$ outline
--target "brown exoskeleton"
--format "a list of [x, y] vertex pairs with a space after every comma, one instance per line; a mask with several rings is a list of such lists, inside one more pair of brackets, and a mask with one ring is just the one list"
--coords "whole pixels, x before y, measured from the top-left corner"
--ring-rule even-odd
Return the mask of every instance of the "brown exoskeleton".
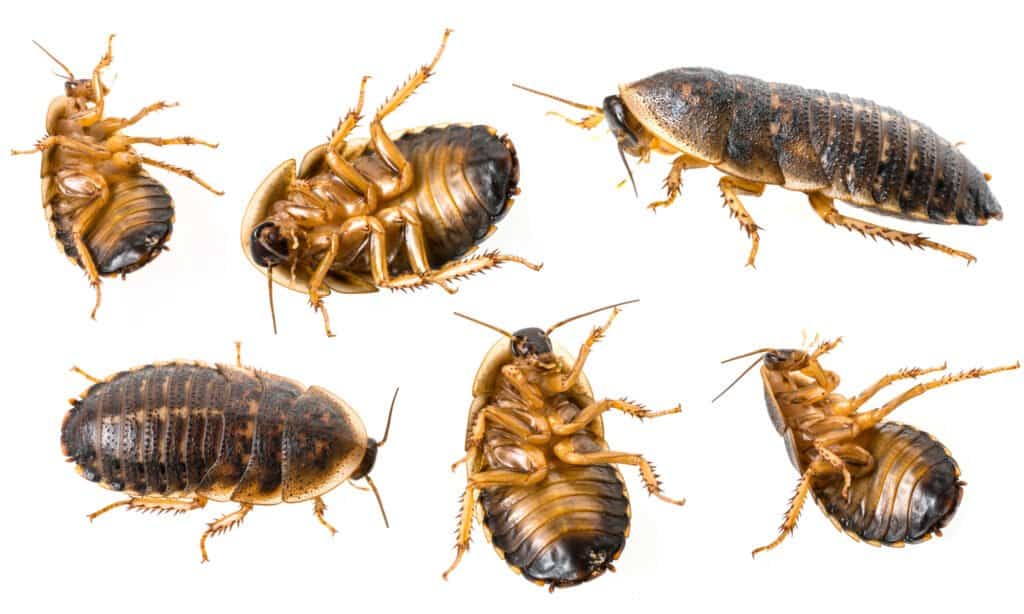
[[223, 194], [189, 171], [135, 152], [134, 145], [200, 145], [216, 148], [215, 144], [188, 136], [167, 138], [127, 136], [121, 132], [151, 113], [177, 105], [165, 102], [151, 104], [129, 118], [105, 117], [105, 103], [109, 88], [102, 82], [102, 72], [112, 61], [112, 42], [114, 35], [110, 35], [105, 53], [89, 78], [77, 79], [67, 66], [40, 45], [36, 44], [65, 71], [65, 95], [54, 98], [47, 111], [46, 122], [47, 135], [30, 150], [12, 150], [12, 155], [42, 152], [42, 199], [52, 235], [67, 257], [86, 272], [96, 295], [91, 315], [94, 319], [101, 300], [100, 280], [102, 276], [123, 276], [144, 266], [163, 251], [171, 234], [174, 214], [172, 199], [165, 187], [146, 173], [144, 165], [154, 166], [188, 178], [217, 195]]
[[986, 183], [991, 177], [980, 171], [953, 145], [922, 124], [893, 109], [861, 99], [702, 68], [676, 68], [619, 87], [619, 94], [606, 97], [601, 108], [578, 103], [518, 85], [520, 89], [551, 98], [591, 113], [580, 121], [565, 118], [576, 126], [591, 130], [606, 119], [622, 153], [648, 161], [652, 152], [676, 156], [665, 181], [667, 199], [650, 204], [652, 210], [670, 205], [680, 193], [683, 170], [712, 166], [726, 175], [718, 182], [727, 207], [753, 242], [746, 264], [753, 267], [759, 244], [759, 228], [740, 201], [739, 194], [760, 196], [768, 184], [806, 193], [816, 214], [828, 224], [910, 247], [928, 248], [973, 261], [973, 256], [923, 237], [845, 216], [834, 208], [835, 199], [882, 214], [923, 222], [975, 225], [1002, 218], [1002, 210]]
[[778, 546], [794, 529], [806, 497], [811, 494], [836, 527], [852, 537], [874, 545], [900, 546], [929, 539], [933, 535], [941, 535], [941, 530], [952, 518], [963, 496], [959, 468], [947, 449], [929, 434], [911, 426], [885, 420], [901, 404], [932, 389], [960, 381], [1018, 368], [1020, 363], [989, 369], [974, 369], [944, 376], [917, 385], [875, 409], [861, 410], [873, 396], [890, 384], [946, 369], [946, 364], [932, 368], [910, 368], [888, 374], [856, 396], [848, 397], [836, 392], [840, 376], [822, 367], [818, 359], [838, 345], [839, 339], [819, 344], [814, 350], [764, 348], [725, 361], [761, 354], [727, 389], [760, 363], [767, 410], [775, 428], [784, 439], [789, 458], [801, 477], [776, 540], [751, 552], [755, 555]]
[[[513, 333], [462, 315], [503, 335], [486, 355], [475, 377], [465, 443], [466, 456], [452, 467], [464, 462], [467, 470], [467, 485], [463, 496], [454, 561], [444, 574], [446, 580], [468, 549], [475, 508], [488, 540], [509, 566], [527, 579], [552, 590], [587, 582], [610, 570], [623, 549], [629, 531], [630, 511], [628, 492], [615, 464], [636, 465], [649, 493], [669, 503], [681, 505], [685, 502], [664, 496], [653, 465], [639, 454], [608, 450], [602, 415], [611, 408], [641, 419], [680, 413], [680, 405], [664, 411], [650, 411], [625, 399], [596, 399], [582, 368], [594, 344], [600, 340], [616, 316], [621, 303], [565, 319], [547, 329], [525, 328]], [[574, 358], [551, 341], [550, 334], [564, 324], [608, 308], [614, 309], [606, 325], [595, 328]]]
[[388, 135], [381, 124], [432, 75], [451, 30], [446, 30], [440, 47], [430, 64], [424, 65], [377, 110], [370, 124], [370, 140], [348, 141], [361, 116], [367, 78], [363, 78], [356, 107], [343, 117], [328, 142], [308, 151], [297, 170], [294, 159], [283, 162], [262, 183], [249, 203], [241, 228], [243, 250], [254, 266], [266, 272], [270, 292], [274, 282], [308, 295], [313, 308], [322, 313], [326, 334], [333, 336], [322, 299], [333, 291], [345, 293], [376, 292], [379, 288], [410, 289], [432, 284], [454, 294], [451, 281], [514, 261], [537, 271], [541, 267], [518, 257], [489, 252], [463, 258], [495, 231], [495, 223], [508, 213], [518, 189], [519, 165], [510, 139], [483, 125], [439, 125]]

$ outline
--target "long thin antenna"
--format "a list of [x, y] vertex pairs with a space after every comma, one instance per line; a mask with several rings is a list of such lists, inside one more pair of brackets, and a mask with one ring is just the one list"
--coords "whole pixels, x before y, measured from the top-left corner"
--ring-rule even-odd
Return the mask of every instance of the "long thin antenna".
[[720, 364], [726, 364], [733, 361], [751, 356], [757, 354], [763, 354], [772, 351], [773, 348], [762, 348], [745, 353], [723, 360], [722, 360]]
[[513, 87], [538, 95], [563, 103], [582, 110], [586, 110], [595, 113], [604, 113], [602, 108], [573, 101], [548, 93], [528, 87], [513, 82]]
[[268, 298], [270, 311], [272, 319], [272, 325], [274, 334], [277, 335], [278, 331], [277, 329], [276, 316], [273, 298], [273, 267], [267, 267]]
[[634, 178], [633, 174], [625, 156], [624, 149], [620, 146], [618, 149], [621, 159], [627, 171], [628, 176], [633, 188], [634, 192], [636, 198], [639, 198], [637, 187]]
[[384, 434], [380, 441], [377, 442], [377, 447], [379, 448], [383, 446], [387, 441], [390, 429], [394, 407], [398, 394], [400, 388], [396, 387], [390, 406]]
[[454, 315], [470, 321], [490, 329], [501, 334], [507, 338], [511, 339], [514, 335], [494, 325], [482, 321], [458, 312], [454, 312]]
[[547, 329], [546, 334], [550, 335], [553, 331], [562, 326], [583, 317], [603, 311], [625, 305], [639, 302], [638, 298], [629, 300], [591, 310], [583, 313], [578, 314], [563, 320], [553, 325]]
[[749, 366], [730, 384], [721, 392], [717, 396], [712, 399], [712, 404], [723, 396], [733, 387], [746, 375], [763, 360], [763, 356], [760, 356]]
[[62, 69], [66, 71], [67, 75], [66, 80], [74, 80], [75, 78], [71, 70], [53, 54], [39, 43], [34, 40], [32, 42], [39, 48], [49, 57], [59, 65]]
[[390, 528], [389, 522], [383, 505], [381, 497], [378, 490], [369, 475], [364, 476], [364, 478], [367, 482], [374, 494], [377, 500], [386, 528]]

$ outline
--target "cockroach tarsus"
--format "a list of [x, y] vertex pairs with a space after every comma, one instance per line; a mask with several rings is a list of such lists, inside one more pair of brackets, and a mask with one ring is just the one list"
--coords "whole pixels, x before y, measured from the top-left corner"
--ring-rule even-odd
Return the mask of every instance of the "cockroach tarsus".
[[[630, 518], [628, 492], [615, 464], [637, 465], [649, 493], [678, 506], [685, 502], [664, 496], [654, 466], [640, 454], [610, 451], [605, 440], [602, 414], [611, 408], [641, 419], [680, 413], [681, 406], [657, 412], [623, 399], [596, 400], [582, 368], [594, 344], [601, 339], [625, 302], [570, 317], [546, 329], [524, 328], [514, 333], [461, 314], [457, 314], [503, 335], [483, 360], [473, 385], [474, 400], [469, 411], [465, 445], [466, 455], [451, 468], [466, 464], [467, 481], [458, 522], [455, 560], [442, 576], [447, 579], [469, 547], [475, 508], [489, 542], [511, 568], [529, 580], [552, 589], [585, 583], [612, 569], [625, 544]], [[605, 309], [613, 309], [607, 323], [592, 330], [575, 359], [552, 342], [549, 334], [564, 324]]]
[[935, 242], [919, 234], [896, 230], [842, 215], [832, 202], [838, 200], [882, 214], [917, 221], [950, 224], [984, 225], [990, 218], [1002, 219], [1002, 210], [986, 184], [991, 176], [978, 170], [957, 148], [920, 123], [895, 110], [866, 100], [702, 68], [677, 68], [620, 86], [618, 94], [606, 97], [601, 107], [586, 105], [517, 84], [517, 88], [556, 100], [589, 113], [578, 121], [555, 113], [570, 123], [589, 131], [606, 119], [625, 163], [626, 153], [646, 163], [653, 152], [675, 156], [665, 181], [666, 199], [649, 204], [651, 211], [672, 204], [680, 194], [683, 171], [711, 166], [725, 174], [719, 182], [725, 205], [752, 241], [747, 264], [754, 267], [761, 230], [740, 201], [740, 194], [760, 196], [768, 184], [806, 193], [814, 211], [826, 224], [845, 228], [871, 238], [918, 248], [929, 248], [973, 262], [973, 255]]
[[325, 518], [326, 505], [321, 497], [341, 484], [363, 479], [376, 497], [386, 527], [389, 523], [376, 487], [369, 475], [375, 464], [378, 450], [387, 442], [398, 389], [392, 398], [383, 437], [378, 441], [368, 437], [357, 413], [340, 398], [317, 386], [307, 388], [289, 379], [242, 366], [240, 344], [236, 344], [235, 367], [181, 361], [151, 364], [100, 379], [75, 366], [71, 369], [93, 382], [79, 399], [72, 399], [72, 409], [65, 415], [61, 438], [63, 453], [82, 476], [111, 490], [128, 493], [130, 498], [112, 503], [87, 516], [91, 520], [117, 507], [146, 512], [186, 512], [204, 507], [209, 500], [238, 503], [240, 508], [209, 523], [199, 542], [203, 562], [208, 561], [206, 541], [239, 525], [254, 506], [312, 501], [315, 518], [334, 535], [337, 531]]
[[945, 375], [916, 385], [874, 410], [860, 410], [876, 394], [893, 383], [945, 370], [946, 364], [929, 368], [908, 368], [884, 375], [859, 394], [850, 398], [835, 392], [839, 384], [839, 375], [820, 366], [819, 358], [839, 345], [841, 337], [808, 350], [764, 348], [728, 359], [724, 363], [758, 354], [758, 358], [714, 400], [720, 397], [759, 364], [769, 416], [785, 443], [789, 458], [801, 477], [776, 539], [752, 551], [752, 556], [775, 548], [794, 531], [801, 509], [809, 494], [838, 529], [857, 540], [876, 545], [898, 546], [927, 540], [933, 535], [941, 535], [941, 529], [951, 520], [961, 500], [963, 487], [958, 466], [947, 449], [933, 437], [915, 427], [885, 420], [900, 405], [937, 387], [1019, 368], [1019, 363], [988, 369], [979, 368]]
[[42, 153], [42, 199], [52, 236], [70, 260], [85, 271], [96, 294], [91, 317], [95, 318], [101, 299], [100, 278], [125, 275], [140, 268], [164, 251], [172, 229], [174, 212], [172, 199], [165, 187], [146, 173], [145, 164], [186, 177], [217, 195], [223, 195], [190, 171], [140, 154], [133, 148], [137, 143], [161, 147], [171, 145], [200, 145], [216, 149], [217, 144], [186, 136], [168, 138], [127, 136], [121, 132], [154, 112], [174, 107], [177, 103], [159, 102], [147, 106], [129, 118], [105, 117], [105, 102], [110, 90], [102, 81], [102, 72], [111, 64], [113, 33], [108, 38], [106, 52], [94, 69], [90, 78], [77, 79], [68, 67], [40, 44], [34, 43], [65, 71], [65, 94], [52, 99], [46, 117], [47, 135], [29, 150], [11, 150], [12, 155]]
[[243, 249], [252, 264], [266, 273], [270, 290], [275, 282], [308, 295], [311, 306], [323, 315], [326, 334], [333, 336], [323, 298], [331, 292], [364, 293], [384, 288], [406, 290], [435, 284], [451, 294], [456, 291], [450, 282], [514, 261], [537, 271], [541, 267], [516, 256], [489, 252], [473, 254], [479, 244], [496, 230], [495, 225], [508, 211], [518, 191], [519, 162], [510, 139], [483, 125], [440, 125], [388, 135], [381, 122], [409, 98], [433, 73], [451, 31], [446, 29], [441, 45], [431, 62], [417, 70], [372, 116], [369, 140], [353, 141], [348, 139], [361, 117], [368, 77], [362, 79], [356, 106], [341, 119], [328, 142], [309, 151], [297, 169], [294, 159], [282, 163], [265, 179], [250, 201], [240, 230]]

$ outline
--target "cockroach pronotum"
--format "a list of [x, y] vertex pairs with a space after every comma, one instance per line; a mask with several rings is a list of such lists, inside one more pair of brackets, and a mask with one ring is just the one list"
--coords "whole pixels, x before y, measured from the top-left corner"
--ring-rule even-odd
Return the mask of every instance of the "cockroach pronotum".
[[378, 109], [370, 124], [370, 140], [347, 141], [361, 116], [367, 77], [363, 77], [356, 106], [342, 118], [328, 142], [310, 150], [297, 168], [294, 160], [286, 160], [268, 175], [250, 201], [240, 230], [243, 249], [253, 265], [266, 272], [270, 293], [274, 282], [296, 291], [307, 293], [314, 309], [322, 313], [327, 334], [333, 336], [322, 300], [332, 290], [343, 293], [368, 293], [382, 288], [412, 289], [435, 283], [450, 294], [456, 291], [448, 282], [498, 266], [504, 262], [517, 262], [537, 271], [541, 267], [516, 256], [491, 252], [467, 256], [496, 229], [494, 224], [507, 214], [517, 193], [519, 168], [515, 150], [508, 136], [499, 136], [493, 128], [480, 125], [436, 125], [388, 136], [381, 124], [432, 75], [451, 30], [446, 30], [440, 47], [430, 64], [423, 66]]
[[387, 441], [397, 390], [391, 404], [383, 437], [378, 441], [368, 437], [359, 415], [343, 400], [319, 386], [305, 387], [290, 379], [241, 366], [240, 344], [236, 344], [236, 367], [179, 361], [151, 364], [98, 379], [77, 368], [73, 369], [93, 382], [80, 399], [75, 399], [63, 422], [61, 440], [63, 453], [81, 476], [110, 490], [128, 493], [129, 499], [113, 503], [89, 515], [89, 520], [122, 505], [131, 510], [180, 513], [204, 507], [208, 500], [239, 503], [240, 508], [210, 523], [199, 541], [203, 562], [207, 561], [206, 540], [239, 525], [254, 506], [312, 501], [315, 518], [334, 535], [337, 531], [323, 516], [327, 508], [321, 497], [346, 481], [364, 480], [376, 496], [385, 525], [389, 524], [377, 490], [370, 476], [379, 450]]
[[[532, 582], [553, 589], [577, 585], [602, 575], [621, 554], [629, 528], [630, 508], [625, 484], [614, 464], [636, 465], [650, 494], [679, 506], [685, 502], [664, 496], [653, 465], [641, 455], [607, 450], [602, 414], [612, 408], [641, 419], [679, 413], [680, 405], [664, 411], [650, 411], [628, 400], [608, 399], [597, 401], [582, 368], [594, 344], [603, 337], [622, 303], [567, 318], [547, 329], [525, 328], [511, 333], [467, 316], [459, 315], [503, 335], [486, 355], [475, 377], [465, 445], [466, 456], [455, 464], [466, 463], [467, 479], [458, 527], [455, 560], [444, 574], [446, 580], [468, 549], [475, 507], [487, 538], [510, 567]], [[606, 325], [595, 328], [582, 346], [576, 359], [551, 341], [550, 334], [564, 324], [605, 309], [613, 309]]]
[[652, 151], [675, 156], [665, 183], [667, 199], [649, 204], [651, 211], [671, 204], [680, 193], [683, 170], [712, 166], [726, 175], [718, 181], [726, 206], [753, 242], [746, 264], [753, 267], [759, 244], [759, 228], [744, 207], [738, 194], [760, 196], [768, 184], [806, 193], [815, 212], [825, 223], [910, 247], [929, 248], [974, 262], [974, 256], [920, 236], [848, 217], [833, 207], [835, 199], [882, 214], [922, 222], [975, 225], [1002, 218], [1002, 209], [987, 185], [990, 176], [979, 171], [957, 148], [924, 125], [899, 112], [867, 100], [701, 68], [677, 68], [620, 86], [618, 95], [606, 96], [601, 107], [585, 105], [519, 85], [515, 86], [589, 112], [582, 120], [566, 120], [588, 130], [607, 120], [625, 164], [625, 153], [648, 162]]
[[144, 156], [135, 151], [134, 145], [200, 145], [216, 148], [216, 144], [187, 136], [167, 138], [127, 136], [121, 132], [154, 112], [173, 107], [176, 103], [158, 102], [147, 106], [129, 118], [105, 117], [105, 100], [110, 90], [102, 81], [102, 73], [112, 62], [112, 43], [114, 35], [109, 36], [105, 53], [88, 78], [77, 79], [68, 67], [40, 45], [35, 43], [66, 72], [64, 94], [53, 99], [48, 108], [45, 122], [47, 135], [29, 150], [12, 150], [12, 155], [42, 153], [42, 200], [52, 235], [67, 257], [85, 271], [96, 295], [91, 315], [94, 319], [101, 300], [100, 278], [126, 275], [144, 266], [163, 251], [171, 234], [174, 214], [172, 198], [164, 186], [146, 172], [144, 164], [187, 177], [218, 196], [223, 194], [188, 170]]
[[849, 398], [835, 392], [839, 384], [839, 375], [820, 366], [819, 358], [836, 347], [842, 339], [821, 343], [811, 350], [765, 348], [731, 358], [727, 362], [757, 354], [758, 358], [726, 390], [759, 364], [769, 418], [785, 442], [790, 461], [802, 476], [775, 541], [753, 550], [752, 555], [772, 549], [794, 531], [803, 504], [809, 493], [836, 527], [854, 539], [874, 545], [897, 546], [924, 541], [939, 534], [953, 517], [963, 495], [959, 467], [948, 450], [931, 435], [910, 425], [887, 421], [888, 415], [905, 402], [935, 388], [952, 383], [1019, 368], [1019, 363], [988, 369], [971, 369], [918, 384], [876, 409], [859, 411], [876, 393], [896, 382], [947, 369], [945, 364], [931, 368], [907, 368], [885, 375], [858, 395]]

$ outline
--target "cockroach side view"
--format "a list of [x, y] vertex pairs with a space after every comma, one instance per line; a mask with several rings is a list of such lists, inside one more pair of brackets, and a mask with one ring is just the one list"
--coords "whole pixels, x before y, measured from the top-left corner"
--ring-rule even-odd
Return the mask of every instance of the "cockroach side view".
[[270, 293], [274, 282], [307, 295], [313, 308], [322, 313], [327, 334], [333, 336], [322, 300], [332, 290], [343, 293], [376, 292], [379, 288], [414, 289], [433, 283], [451, 294], [456, 291], [450, 282], [512, 261], [538, 271], [541, 267], [518, 257], [490, 252], [463, 258], [495, 231], [495, 224], [508, 212], [518, 188], [519, 165], [510, 139], [483, 125], [437, 125], [388, 136], [381, 124], [432, 75], [451, 30], [447, 30], [434, 60], [422, 67], [381, 106], [370, 123], [370, 140], [346, 141], [361, 117], [367, 76], [363, 78], [357, 104], [340, 122], [328, 142], [310, 150], [296, 170], [295, 160], [285, 161], [270, 173], [252, 197], [242, 222], [241, 237], [244, 252], [256, 267], [266, 272]]
[[36, 44], [65, 71], [65, 94], [52, 99], [46, 115], [46, 136], [30, 150], [12, 150], [12, 155], [42, 153], [42, 200], [52, 235], [67, 257], [85, 271], [97, 295], [91, 315], [94, 319], [101, 301], [100, 278], [126, 275], [144, 266], [164, 250], [171, 234], [174, 215], [172, 198], [164, 186], [146, 172], [144, 165], [156, 167], [188, 178], [217, 195], [223, 195], [190, 171], [138, 154], [133, 146], [140, 143], [157, 146], [180, 145], [200, 145], [216, 148], [215, 144], [188, 136], [167, 138], [127, 136], [121, 132], [153, 112], [177, 106], [173, 103], [158, 102], [145, 107], [129, 118], [105, 117], [105, 99], [110, 90], [102, 81], [101, 74], [112, 62], [112, 34], [104, 55], [89, 78], [77, 79], [68, 67], [40, 45]]
[[[594, 344], [603, 337], [622, 303], [565, 319], [545, 330], [530, 327], [511, 333], [460, 314], [503, 335], [487, 354], [475, 376], [465, 444], [466, 456], [451, 467], [466, 463], [467, 483], [461, 505], [454, 562], [443, 575], [446, 580], [469, 547], [474, 508], [488, 539], [508, 565], [527, 579], [550, 589], [577, 585], [602, 575], [621, 554], [629, 530], [630, 508], [627, 490], [615, 464], [636, 465], [649, 492], [663, 500], [680, 506], [685, 502], [664, 496], [653, 465], [641, 455], [608, 450], [602, 414], [612, 408], [641, 419], [679, 413], [680, 407], [654, 412], [626, 400], [608, 399], [597, 401], [582, 368]], [[564, 324], [608, 308], [614, 309], [606, 325], [594, 329], [574, 359], [563, 349], [553, 344], [549, 334]]]
[[839, 384], [839, 375], [820, 366], [819, 358], [836, 347], [841, 339], [820, 344], [812, 350], [763, 348], [725, 361], [761, 354], [725, 391], [760, 363], [768, 414], [777, 431], [784, 439], [789, 458], [801, 477], [777, 538], [768, 545], [754, 549], [752, 555], [773, 549], [794, 531], [803, 504], [810, 493], [833, 524], [852, 538], [874, 545], [898, 546], [924, 541], [939, 534], [953, 517], [963, 495], [959, 467], [948, 450], [931, 435], [912, 426], [885, 420], [898, 406], [928, 391], [952, 383], [1019, 368], [1019, 363], [990, 369], [972, 369], [918, 384], [873, 410], [860, 410], [876, 393], [896, 382], [947, 369], [945, 364], [931, 368], [910, 368], [887, 374], [856, 396], [847, 397], [835, 392]]
[[680, 193], [683, 170], [712, 166], [726, 175], [718, 181], [726, 206], [753, 242], [746, 264], [753, 267], [759, 244], [759, 228], [741, 202], [739, 194], [760, 196], [768, 184], [806, 193], [815, 212], [825, 223], [910, 247], [929, 248], [974, 262], [974, 256], [916, 235], [842, 215], [832, 204], [836, 199], [877, 213], [916, 221], [946, 224], [984, 225], [990, 219], [1002, 219], [1002, 211], [986, 182], [991, 178], [978, 170], [957, 148], [924, 125], [895, 110], [866, 100], [702, 68], [677, 68], [620, 86], [618, 95], [606, 96], [602, 107], [584, 105], [516, 84], [520, 88], [591, 112], [582, 120], [563, 119], [588, 130], [607, 120], [625, 163], [625, 153], [648, 162], [652, 151], [675, 156], [665, 183], [667, 199], [650, 204], [652, 211], [672, 204]]
[[239, 525], [254, 506], [312, 501], [315, 518], [333, 534], [337, 531], [323, 516], [327, 508], [321, 497], [343, 483], [364, 479], [385, 513], [371, 476], [379, 448], [387, 441], [395, 398], [391, 403], [384, 435], [379, 442], [368, 437], [359, 415], [343, 400], [319, 386], [305, 387], [292, 380], [241, 366], [240, 346], [236, 346], [236, 367], [179, 361], [147, 365], [100, 379], [74, 368], [94, 384], [78, 399], [74, 399], [62, 425], [62, 451], [81, 476], [110, 490], [128, 493], [129, 499], [110, 504], [88, 516], [90, 521], [119, 506], [132, 510], [181, 513], [205, 507], [207, 500], [238, 503], [240, 508], [210, 523], [199, 541], [203, 562], [208, 561], [206, 540]]

